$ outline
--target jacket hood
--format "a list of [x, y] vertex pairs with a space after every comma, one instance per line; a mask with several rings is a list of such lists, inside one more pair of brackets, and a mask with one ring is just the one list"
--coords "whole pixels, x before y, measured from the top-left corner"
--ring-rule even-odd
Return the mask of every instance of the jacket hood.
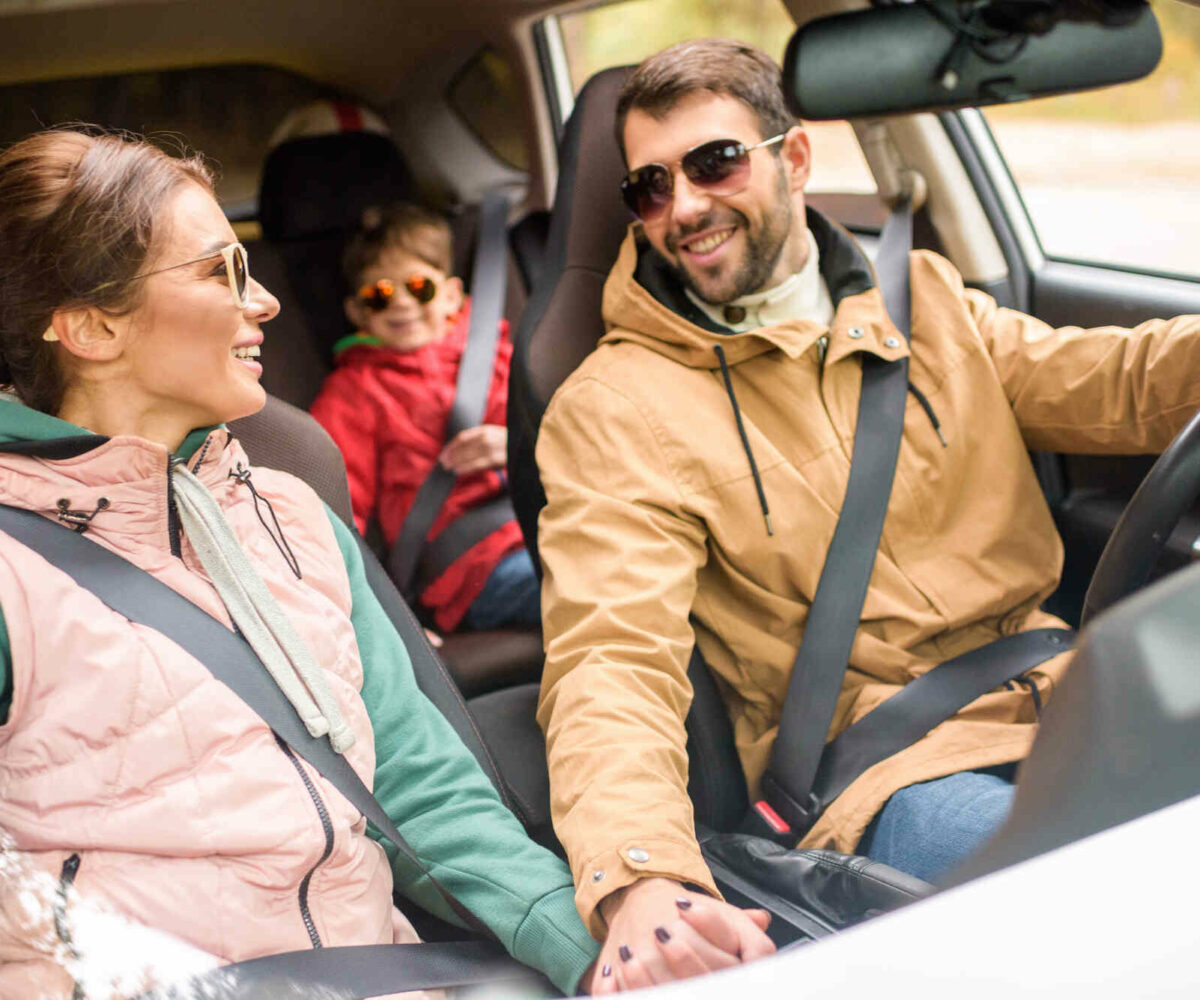
[[[0, 453], [25, 454], [50, 460], [73, 458], [106, 444], [111, 439], [48, 414], [30, 408], [9, 395], [0, 393]], [[189, 459], [216, 427], [195, 429], [188, 434], [176, 452], [177, 457]]]
[[[795, 320], [738, 334], [717, 325], [690, 301], [671, 269], [645, 240], [637, 223], [631, 225], [604, 289], [602, 308], [608, 331], [599, 343], [631, 342], [639, 344], [689, 367], [712, 369], [720, 365], [713, 347], [721, 346], [730, 365], [778, 348], [794, 359], [808, 350], [827, 329], [810, 320]], [[895, 333], [889, 322], [879, 323], [885, 314], [872, 265], [848, 232], [809, 207], [806, 213], [806, 225], [813, 232], [820, 257], [820, 270], [835, 307], [834, 328], [861, 326], [872, 334], [860, 343], [864, 349], [873, 349], [876, 341]]]

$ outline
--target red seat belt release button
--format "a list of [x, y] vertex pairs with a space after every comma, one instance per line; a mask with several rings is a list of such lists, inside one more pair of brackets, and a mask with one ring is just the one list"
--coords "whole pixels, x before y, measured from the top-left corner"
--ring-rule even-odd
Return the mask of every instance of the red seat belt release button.
[[790, 826], [769, 804], [766, 800], [760, 800], [755, 803], [753, 808], [775, 833], [783, 834], [790, 832]]

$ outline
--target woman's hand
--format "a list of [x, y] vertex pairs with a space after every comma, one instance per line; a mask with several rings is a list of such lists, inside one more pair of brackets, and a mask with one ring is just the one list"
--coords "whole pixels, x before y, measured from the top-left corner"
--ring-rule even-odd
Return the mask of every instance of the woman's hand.
[[505, 467], [507, 451], [507, 428], [498, 425], [484, 424], [462, 431], [444, 447], [439, 456], [439, 461], [444, 467], [460, 476], [479, 471]]
[[745, 910], [684, 888], [677, 881], [661, 878], [643, 879], [603, 900], [601, 905], [609, 930], [590, 983], [590, 992], [596, 996], [694, 976], [772, 954], [776, 948], [765, 933], [771, 916], [764, 910]]

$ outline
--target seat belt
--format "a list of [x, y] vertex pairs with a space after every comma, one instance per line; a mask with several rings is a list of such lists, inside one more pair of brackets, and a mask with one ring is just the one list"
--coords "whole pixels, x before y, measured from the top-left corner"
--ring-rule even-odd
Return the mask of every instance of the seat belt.
[[281, 953], [222, 966], [169, 987], [165, 996], [154, 991], [135, 1000], [177, 1000], [184, 997], [218, 997], [224, 1000], [260, 1000], [264, 997], [307, 997], [315, 985], [324, 999], [327, 990], [334, 995], [328, 1000], [358, 1000], [413, 991], [477, 985], [532, 978], [536, 975], [495, 946], [477, 941], [333, 947]]
[[[459, 364], [454, 399], [446, 425], [445, 440], [449, 441], [462, 431], [482, 424], [486, 410], [504, 306], [507, 274], [507, 198], [501, 192], [489, 192], [482, 202], [472, 274], [471, 309], [467, 339]], [[418, 568], [424, 559], [428, 534], [458, 478], [454, 472], [437, 463], [422, 483], [388, 555], [388, 573], [404, 596], [411, 600], [418, 590]], [[434, 551], [429, 566], [420, 575], [427, 581], [437, 577], [462, 554], [489, 533], [486, 529], [482, 535], [464, 537], [460, 531]], [[502, 501], [508, 512], [505, 521], [515, 518], [510, 502]], [[484, 529], [492, 522], [486, 521], [479, 525]]]
[[[245, 639], [143, 569], [77, 533], [31, 511], [0, 504], [0, 530], [37, 553], [116, 612], [169, 638], [201, 663], [269, 726], [275, 736], [308, 762], [339, 791], [393, 844], [401, 856], [427, 879], [455, 915], [471, 930], [496, 943], [496, 935], [448, 891], [430, 872], [344, 756], [333, 751], [327, 737], [313, 737]], [[512, 975], [536, 975], [492, 945], [482, 951], [488, 977], [507, 964]], [[462, 982], [472, 981], [474, 961], [481, 955], [480, 949], [462, 951]], [[329, 974], [340, 980], [354, 973], [331, 958]], [[393, 980], [387, 992], [402, 992], [423, 987]], [[359, 948], [320, 949], [320, 953], [344, 957]], [[388, 959], [363, 968], [389, 968], [400, 959]], [[364, 991], [354, 995], [366, 997], [379, 994]], [[364, 956], [372, 948], [402, 946], [365, 946]]]
[[[863, 352], [861, 389], [850, 471], [841, 510], [796, 655], [769, 764], [760, 782], [764, 800], [754, 804], [747, 821], [747, 828], [791, 847], [811, 829], [828, 804], [872, 765], [906, 748], [978, 697], [1068, 648], [1070, 631], [1052, 628], [1010, 636], [941, 664], [914, 681], [826, 745], [876, 559], [898, 459], [907, 401], [909, 357], [889, 361]], [[905, 195], [885, 223], [874, 268], [889, 317], [908, 342], [911, 338], [911, 294], [909, 274], [913, 219], [912, 201]]]

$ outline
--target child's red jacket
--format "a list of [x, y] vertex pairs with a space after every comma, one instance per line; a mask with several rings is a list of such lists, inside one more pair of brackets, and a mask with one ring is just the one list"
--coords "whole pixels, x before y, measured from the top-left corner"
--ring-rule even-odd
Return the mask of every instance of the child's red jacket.
[[[388, 546], [393, 544], [419, 488], [432, 469], [446, 441], [445, 429], [454, 397], [458, 366], [466, 342], [469, 308], [463, 308], [447, 336], [408, 352], [381, 346], [354, 345], [340, 352], [310, 411], [335, 440], [345, 459], [356, 525], [363, 534], [371, 517], [377, 518]], [[511, 520], [472, 547], [421, 593], [420, 602], [432, 611], [438, 629], [452, 631], [480, 592], [493, 569], [506, 555], [524, 546], [518, 523]], [[499, 469], [460, 476], [436, 518], [427, 538], [433, 539], [458, 516], [501, 493], [505, 484]], [[512, 348], [503, 322], [483, 423], [505, 426], [507, 391]]]

